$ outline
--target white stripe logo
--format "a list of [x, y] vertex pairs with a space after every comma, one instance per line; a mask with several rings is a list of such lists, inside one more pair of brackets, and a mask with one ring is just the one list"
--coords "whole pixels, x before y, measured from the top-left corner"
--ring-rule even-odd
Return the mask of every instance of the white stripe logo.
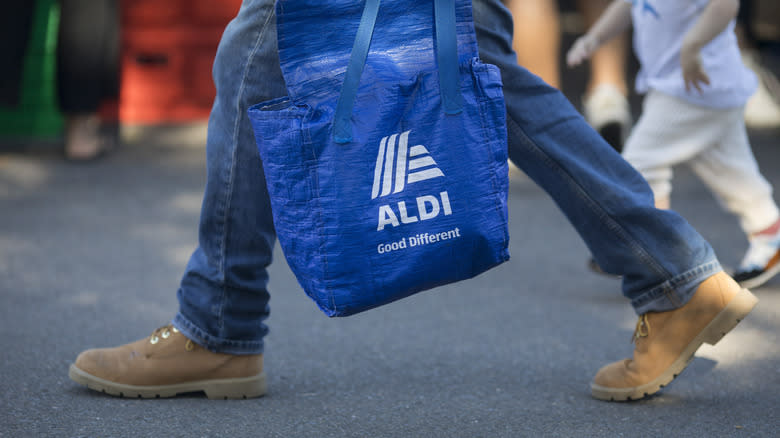
[[372, 199], [385, 196], [391, 193], [398, 193], [404, 190], [405, 185], [438, 177], [444, 176], [427, 149], [422, 145], [416, 145], [408, 147], [409, 130], [401, 134], [395, 134], [381, 139], [376, 162], [372, 192]]

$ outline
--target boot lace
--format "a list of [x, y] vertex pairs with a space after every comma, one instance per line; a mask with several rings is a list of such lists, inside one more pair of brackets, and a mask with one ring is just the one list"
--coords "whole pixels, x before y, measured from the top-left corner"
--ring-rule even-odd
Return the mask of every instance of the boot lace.
[[[179, 330], [171, 324], [169, 324], [155, 329], [150, 337], [149, 342], [152, 344], [156, 344], [163, 340], [170, 338], [173, 333], [179, 333]], [[187, 339], [185, 346], [185, 351], [192, 351], [194, 348], [194, 344], [191, 340]]]
[[636, 343], [640, 338], [649, 336], [650, 332], [650, 326], [649, 322], [647, 318], [647, 314], [642, 314], [639, 318], [636, 325], [635, 330], [632, 336], [632, 343]]

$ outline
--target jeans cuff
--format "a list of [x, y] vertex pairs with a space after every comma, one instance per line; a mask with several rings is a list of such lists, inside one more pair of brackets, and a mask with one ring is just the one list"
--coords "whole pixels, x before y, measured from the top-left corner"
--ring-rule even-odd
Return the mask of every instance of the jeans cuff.
[[673, 310], [683, 306], [689, 301], [703, 281], [722, 270], [720, 263], [716, 260], [712, 260], [676, 276], [653, 288], [641, 294], [630, 302], [638, 315], [650, 312], [663, 312]]
[[220, 338], [210, 335], [193, 323], [180, 313], [177, 313], [172, 322], [173, 326], [195, 343], [212, 352], [226, 354], [239, 355], [262, 354], [264, 350], [264, 344], [263, 340], [255, 341], [237, 341]]

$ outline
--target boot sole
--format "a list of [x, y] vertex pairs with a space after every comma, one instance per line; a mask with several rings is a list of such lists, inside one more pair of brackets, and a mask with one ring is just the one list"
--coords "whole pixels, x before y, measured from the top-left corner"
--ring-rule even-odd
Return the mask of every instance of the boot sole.
[[717, 316], [690, 342], [686, 348], [670, 366], [658, 377], [649, 383], [635, 387], [625, 388], [612, 388], [591, 383], [592, 396], [597, 399], [609, 401], [630, 401], [639, 400], [654, 394], [659, 391], [677, 377], [687, 366], [692, 360], [696, 351], [704, 343], [715, 345], [743, 319], [750, 313], [759, 300], [748, 289], [742, 289], [737, 294]]
[[69, 376], [72, 380], [93, 390], [114, 396], [132, 398], [168, 398], [187, 393], [203, 392], [208, 399], [245, 399], [263, 396], [267, 390], [265, 372], [261, 373], [255, 376], [236, 378], [206, 380], [169, 385], [147, 386], [127, 385], [109, 381], [90, 374], [71, 364], [69, 371]]

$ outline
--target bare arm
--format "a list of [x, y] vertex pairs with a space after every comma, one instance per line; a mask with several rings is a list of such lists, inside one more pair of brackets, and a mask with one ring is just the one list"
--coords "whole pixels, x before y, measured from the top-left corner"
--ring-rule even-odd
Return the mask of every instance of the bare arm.
[[680, 59], [686, 90], [693, 88], [701, 92], [701, 84], [710, 84], [709, 78], [703, 69], [700, 56], [701, 49], [727, 28], [729, 24], [737, 15], [740, 4], [739, 0], [711, 0], [691, 29], [684, 36], [681, 50]]
[[616, 36], [627, 30], [631, 24], [631, 4], [624, 0], [614, 0], [587, 33], [575, 42], [567, 54], [567, 64], [571, 67], [578, 65], [591, 56], [600, 46]]

